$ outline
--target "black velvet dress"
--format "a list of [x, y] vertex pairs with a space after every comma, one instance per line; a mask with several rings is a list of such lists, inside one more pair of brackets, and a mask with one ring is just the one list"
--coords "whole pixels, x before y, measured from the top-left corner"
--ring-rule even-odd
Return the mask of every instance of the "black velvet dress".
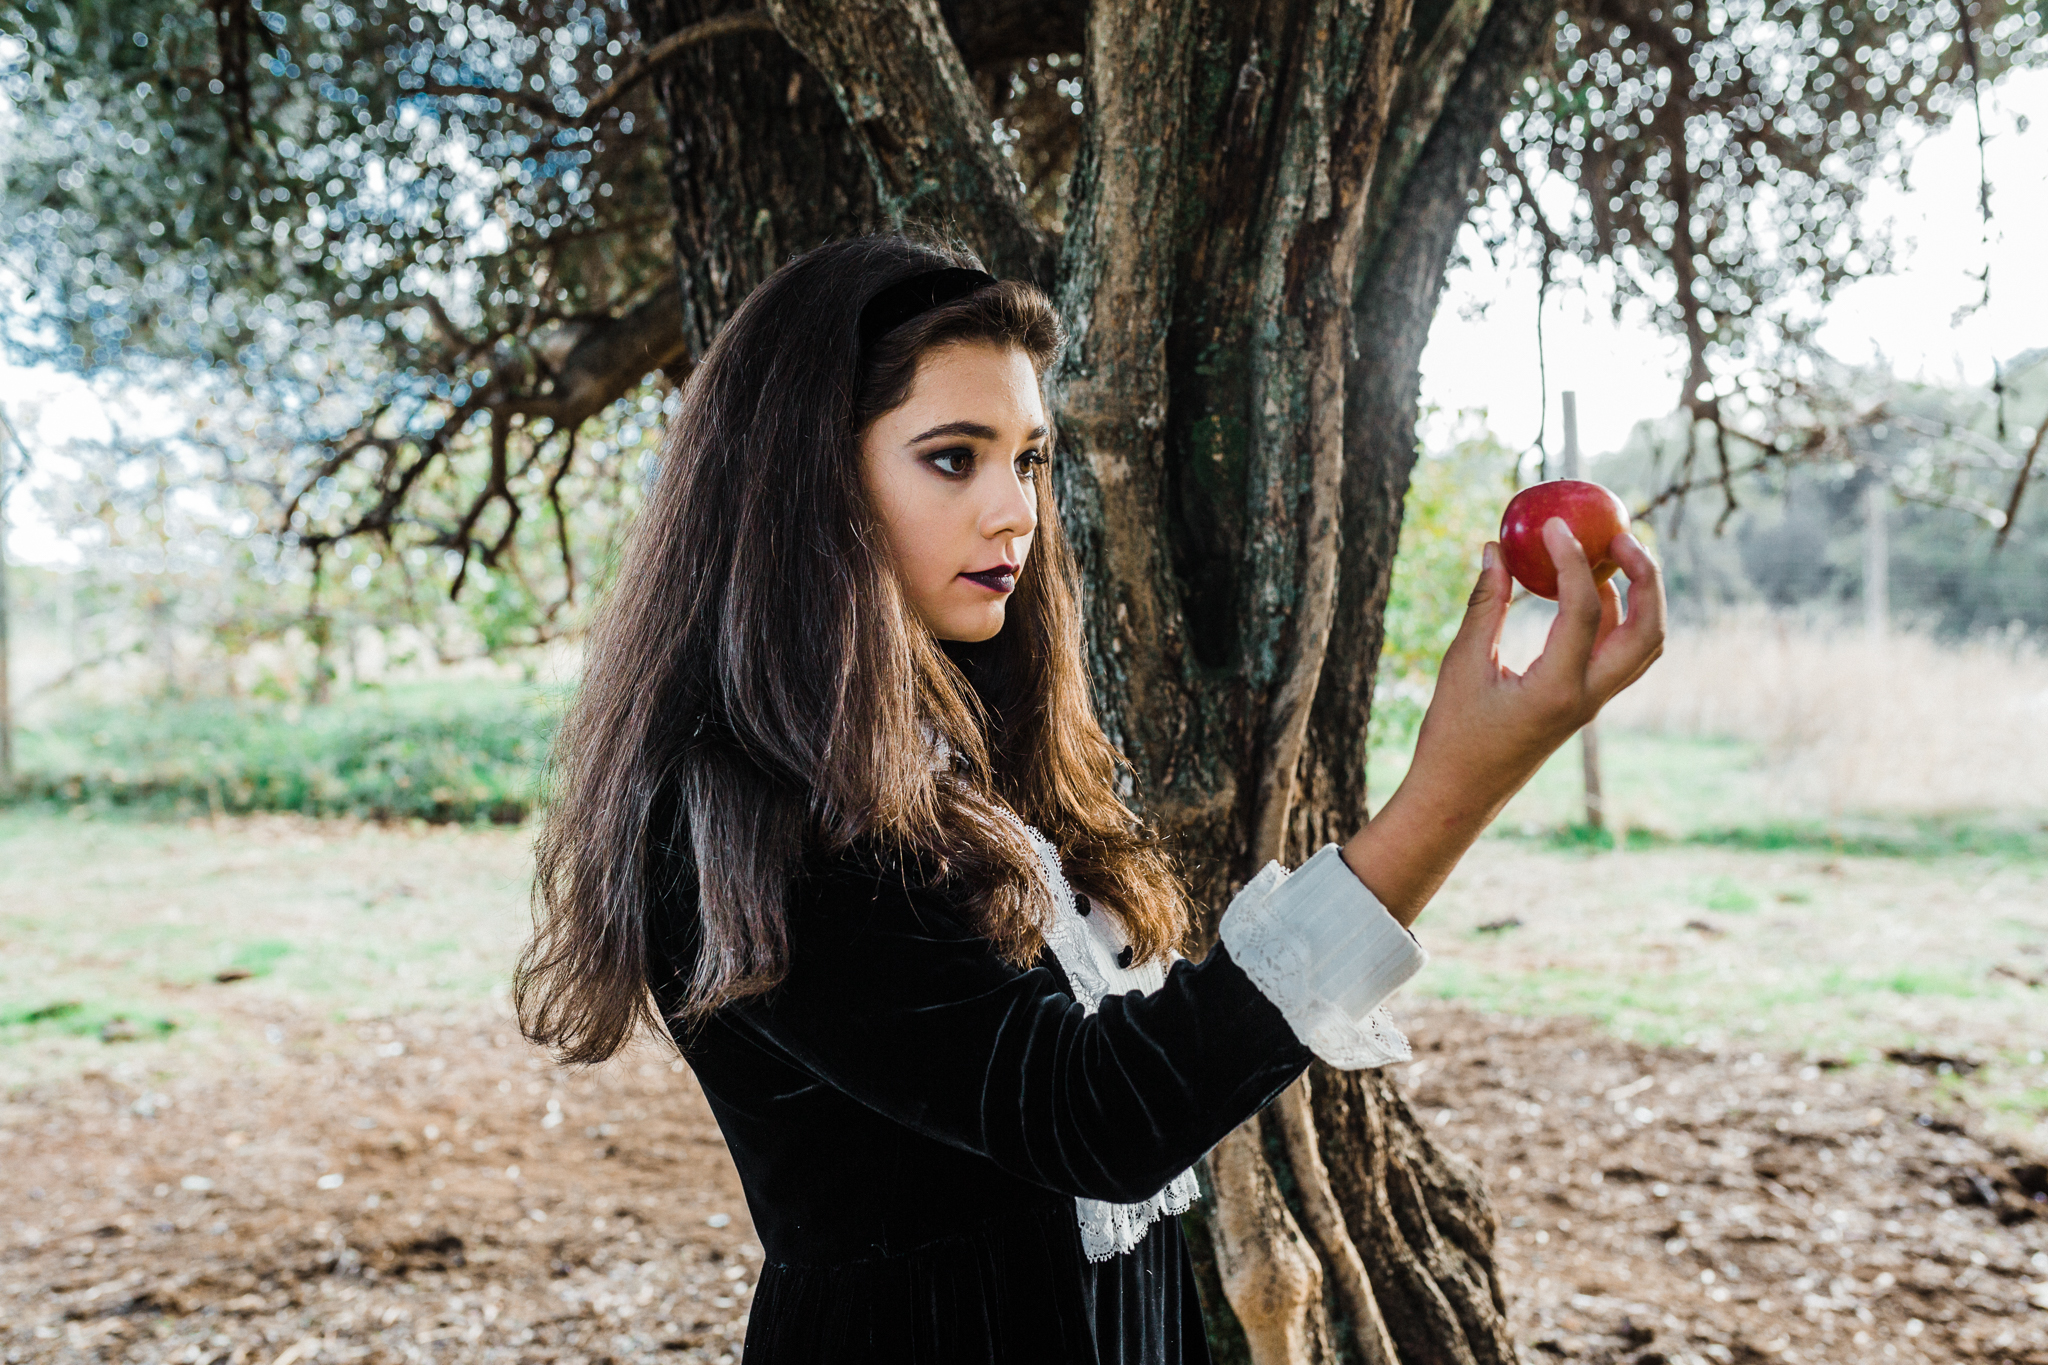
[[[734, 1157], [765, 1252], [746, 1341], [746, 1365], [882, 1360], [957, 1365], [984, 1362], [1097, 1362], [1101, 1365], [1176, 1365], [1209, 1360], [1192, 1269], [1176, 1218], [1162, 1217], [1130, 1252], [1091, 1264], [1076, 1229], [1075, 1197], [1127, 1203], [1150, 1198], [1299, 1075], [1312, 1058], [1281, 1014], [1219, 945], [1203, 963], [1175, 963], [1158, 993], [1111, 996], [1091, 1015], [1076, 1001], [1050, 953], [1030, 972], [1005, 964], [941, 894], [851, 855], [805, 875], [791, 895], [789, 975], [773, 993], [725, 1008], [681, 1041]], [[656, 995], [672, 1008], [673, 956], [656, 971]]]

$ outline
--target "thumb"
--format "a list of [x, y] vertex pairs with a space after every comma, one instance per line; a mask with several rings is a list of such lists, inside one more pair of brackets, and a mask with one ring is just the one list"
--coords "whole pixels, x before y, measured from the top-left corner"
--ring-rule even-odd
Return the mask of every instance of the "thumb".
[[1487, 542], [1482, 553], [1482, 567], [1456, 637], [1447, 651], [1448, 658], [1475, 654], [1483, 658], [1492, 658], [1500, 640], [1512, 594], [1512, 584], [1496, 542]]

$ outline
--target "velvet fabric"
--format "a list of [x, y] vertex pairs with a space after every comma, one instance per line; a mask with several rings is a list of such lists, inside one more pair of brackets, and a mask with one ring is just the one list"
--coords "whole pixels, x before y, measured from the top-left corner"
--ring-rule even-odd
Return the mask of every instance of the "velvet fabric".
[[[1082, 1253], [1073, 1198], [1131, 1202], [1150, 1197], [1304, 1071], [1312, 1055], [1222, 947], [1200, 963], [1177, 962], [1159, 992], [1107, 998], [1092, 1016], [1077, 1003], [1049, 953], [1030, 971], [1005, 963], [942, 894], [878, 860], [849, 856], [808, 871], [791, 891], [788, 977], [771, 993], [727, 1006], [679, 1039], [732, 1151], [766, 1255], [747, 1333], [747, 1365], [885, 1359], [907, 1362], [1094, 1362], [1098, 1365], [1177, 1365], [1208, 1360], [1192, 1271], [1176, 1219], [1162, 1218], [1132, 1252], [1092, 1265]], [[675, 905], [671, 936], [650, 974], [664, 1008], [673, 1008], [677, 943], [688, 941], [689, 907]]]

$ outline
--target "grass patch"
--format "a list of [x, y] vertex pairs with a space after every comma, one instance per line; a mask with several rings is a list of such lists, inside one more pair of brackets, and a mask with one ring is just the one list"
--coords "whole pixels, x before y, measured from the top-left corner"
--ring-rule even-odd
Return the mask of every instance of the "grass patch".
[[1468, 964], [1438, 960], [1416, 990], [1423, 995], [1460, 1002], [1487, 1012], [1526, 1016], [1568, 1015], [1588, 1018], [1624, 1036], [1650, 1045], [1672, 1045], [1690, 1041], [1701, 1022], [1722, 1022], [1715, 1011], [1700, 1009], [1703, 983], [1695, 979], [1647, 975], [1620, 977], [1602, 971], [1556, 967], [1537, 973], [1491, 971]]
[[[1626, 829], [1618, 839], [1613, 830], [1575, 822], [1544, 826], [1498, 824], [1489, 832], [1492, 837], [1533, 840], [1558, 851], [1636, 851], [1685, 846], [1717, 848], [1740, 852], [1820, 852], [1837, 856], [1922, 859], [1962, 856], [1991, 857], [2020, 862], [2048, 861], [2048, 828], [2012, 824], [1926, 818], [1883, 822], [1867, 819], [1848, 829], [1818, 823], [1772, 822], [1759, 825], [1709, 827], [1678, 834], [1636, 827]], [[1727, 905], [1705, 902], [1710, 909], [1755, 909], [1753, 897], [1748, 905]], [[1737, 900], [1745, 893], [1726, 892]]]
[[264, 976], [270, 974], [281, 960], [294, 950], [289, 942], [279, 939], [264, 939], [245, 945], [234, 954], [229, 963], [229, 967], [243, 969], [255, 976]]
[[1683, 842], [1743, 851], [1824, 851], [1846, 856], [1925, 858], [1952, 856], [1986, 856], [2025, 861], [2048, 859], [2048, 826], [2030, 826], [1947, 819], [1922, 818], [1882, 823], [1867, 821], [1846, 829], [1831, 829], [1819, 824], [1772, 823], [1760, 826], [1705, 829], [1687, 835]]
[[1489, 1012], [1526, 1016], [1570, 1015], [1588, 1018], [1623, 1036], [1651, 1045], [1695, 1044], [1705, 1035], [1727, 1040], [1754, 1038], [1820, 1050], [1837, 1059], [1866, 1057], [1872, 1048], [1856, 1036], [1888, 1016], [1888, 1000], [1972, 1000], [1984, 994], [1976, 980], [1961, 972], [1907, 968], [1873, 972], [1828, 969], [1770, 983], [1747, 983], [1700, 968], [1661, 970], [1647, 962], [1622, 971], [1552, 964], [1534, 971], [1493, 968], [1438, 957], [1415, 990], [1427, 996], [1458, 1001]]
[[[1493, 836], [1537, 841], [1560, 851], [1593, 852], [1693, 845], [1742, 852], [1805, 852], [1847, 857], [1935, 858], [1960, 855], [2048, 863], [2048, 813], [2031, 806], [1943, 816], [1850, 814], [1829, 820], [1822, 811], [1788, 810], [1782, 803], [1783, 768], [1763, 744], [1649, 733], [1618, 728], [1601, 732], [1607, 828], [1585, 824], [1580, 746], [1575, 740], [1561, 747], [1510, 802], [1490, 831]], [[1386, 801], [1404, 777], [1413, 754], [1390, 744], [1369, 755], [1368, 784], [1376, 803]]]
[[1873, 984], [1896, 995], [1907, 996], [1931, 996], [1962, 999], [1973, 998], [1981, 992], [1976, 979], [1955, 974], [1907, 968], [1898, 970], [1884, 976]]
[[1719, 877], [1709, 884], [1700, 900], [1700, 904], [1707, 909], [1731, 913], [1744, 913], [1756, 911], [1760, 903], [1756, 896], [1728, 877]]
[[65, 1000], [32, 1007], [0, 1008], [0, 1027], [53, 1022], [78, 1014], [85, 1008], [82, 1002], [75, 1000]]
[[2034, 1119], [2048, 1116], [2048, 1087], [2033, 1087], [1996, 1097], [1991, 1102], [1993, 1109]]
[[29, 1041], [38, 1037], [64, 1036], [81, 1037], [96, 1036], [108, 1043], [167, 1037], [179, 1027], [173, 1019], [137, 1007], [69, 999], [19, 1006], [0, 1006], [0, 1044]]
[[23, 730], [15, 800], [98, 807], [129, 807], [170, 815], [275, 811], [384, 820], [418, 818], [436, 822], [519, 822], [532, 809], [559, 700], [537, 688], [473, 681], [359, 689], [319, 708], [255, 701], [179, 701], [122, 709], [79, 709], [42, 728]]

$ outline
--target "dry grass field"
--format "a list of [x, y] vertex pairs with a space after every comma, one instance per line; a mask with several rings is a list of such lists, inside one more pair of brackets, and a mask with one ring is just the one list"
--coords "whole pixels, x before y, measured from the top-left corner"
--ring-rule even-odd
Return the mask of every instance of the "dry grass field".
[[1617, 699], [1606, 721], [1611, 728], [1643, 734], [1748, 742], [1760, 748], [1772, 777], [1763, 813], [1782, 817], [1879, 815], [1937, 817], [2006, 812], [2048, 820], [2048, 656], [2019, 638], [1939, 642], [1921, 633], [1900, 630], [1879, 641], [1856, 631], [1757, 613], [1734, 614], [1705, 629], [1674, 631], [1666, 655], [1637, 686]]

